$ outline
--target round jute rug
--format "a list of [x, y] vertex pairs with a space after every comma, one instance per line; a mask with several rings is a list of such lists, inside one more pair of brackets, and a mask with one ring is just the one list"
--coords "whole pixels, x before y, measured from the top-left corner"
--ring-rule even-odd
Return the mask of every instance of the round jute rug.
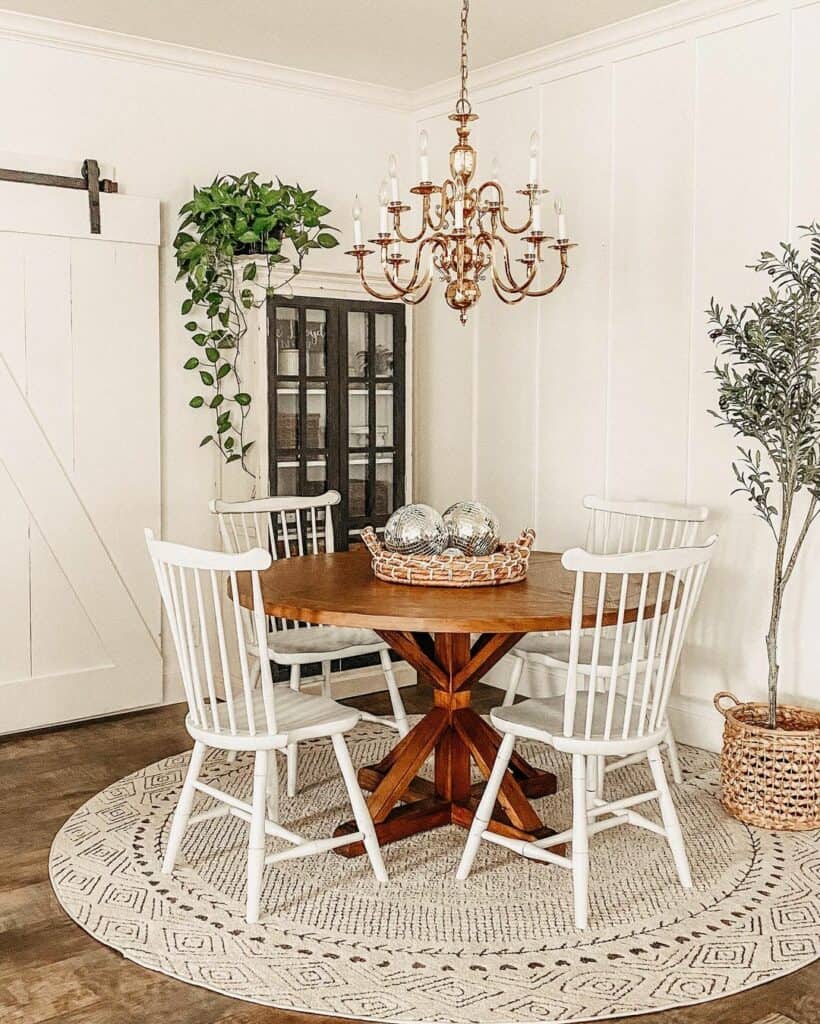
[[[250, 927], [244, 920], [246, 826], [231, 816], [191, 827], [183, 845], [184, 859], [171, 879], [160, 875], [161, 856], [188, 758], [187, 752], [153, 764], [100, 792], [69, 819], [54, 840], [50, 864], [53, 887], [67, 913], [93, 936], [143, 966], [228, 995], [273, 1006], [375, 1021], [499, 1024], [604, 1019], [716, 999], [786, 974], [814, 960], [820, 948], [820, 833], [784, 834], [753, 830], [726, 816], [716, 798], [718, 779], [715, 755], [683, 748], [684, 785], [674, 788], [696, 885], [688, 893], [679, 886], [665, 841], [648, 832], [627, 826], [592, 837], [590, 928], [582, 933], [572, 927], [571, 875], [566, 870], [524, 860], [498, 847], [483, 844], [468, 882], [456, 883], [453, 877], [467, 833], [451, 826], [385, 848], [389, 884], [377, 885], [364, 858], [346, 860], [331, 853], [269, 867], [264, 878], [264, 920]], [[297, 800], [283, 805], [285, 824], [302, 834], [324, 836], [350, 815], [330, 745], [321, 740], [300, 747], [301, 792]], [[545, 820], [562, 828], [569, 825], [567, 761], [535, 743], [521, 747], [529, 760], [559, 772], [560, 792], [537, 805]], [[222, 753], [212, 752], [205, 765], [207, 780], [246, 796], [250, 786], [250, 761], [246, 755], [230, 766]], [[376, 762], [394, 742], [394, 735], [377, 725], [363, 723], [349, 738], [355, 763]], [[650, 788], [640, 764], [610, 775], [612, 792]]]

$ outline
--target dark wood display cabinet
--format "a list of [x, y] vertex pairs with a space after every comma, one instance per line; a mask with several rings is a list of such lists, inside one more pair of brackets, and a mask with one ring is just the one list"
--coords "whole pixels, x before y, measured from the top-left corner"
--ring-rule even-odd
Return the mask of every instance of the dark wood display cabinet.
[[309, 297], [282, 297], [275, 295], [268, 299], [269, 453], [270, 494], [315, 495], [333, 487], [343, 495], [334, 523], [337, 550], [356, 543], [364, 525], [383, 528], [391, 512], [405, 501], [406, 452], [405, 447], [406, 388], [405, 383], [405, 308], [402, 304]]

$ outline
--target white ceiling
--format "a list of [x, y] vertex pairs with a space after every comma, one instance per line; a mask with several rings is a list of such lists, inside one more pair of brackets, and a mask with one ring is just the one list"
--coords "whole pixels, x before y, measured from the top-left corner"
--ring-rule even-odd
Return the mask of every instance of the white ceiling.
[[[419, 88], [452, 77], [457, 71], [459, 0], [245, 0], [232, 4], [221, 0], [4, 0], [7, 9], [223, 53], [264, 60], [275, 64], [407, 89]], [[675, 0], [473, 0], [470, 14], [472, 67], [477, 68], [670, 3]]]

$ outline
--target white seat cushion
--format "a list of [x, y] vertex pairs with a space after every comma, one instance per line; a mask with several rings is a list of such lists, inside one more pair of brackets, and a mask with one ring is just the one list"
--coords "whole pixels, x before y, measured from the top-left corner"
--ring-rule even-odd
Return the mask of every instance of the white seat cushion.
[[[255, 744], [241, 743], [236, 746], [268, 746], [259, 740], [263, 737], [279, 737], [280, 742], [270, 746], [283, 746], [282, 737], [286, 735], [289, 743], [318, 736], [327, 736], [353, 728], [360, 718], [358, 710], [338, 703], [327, 697], [295, 691], [285, 683], [273, 686], [276, 727], [275, 733], [269, 729], [262, 692], [259, 688], [253, 691], [251, 706], [255, 735]], [[228, 707], [224, 704], [219, 704], [219, 717], [223, 732], [217, 735], [212, 728], [199, 730], [188, 725], [192, 735], [202, 734], [206, 741], [219, 746], [231, 747]], [[250, 735], [246, 703], [243, 697], [234, 697], [233, 706], [237, 732], [246, 738]]]
[[[569, 738], [563, 736], [564, 697], [530, 698], [514, 705], [498, 707], [490, 712], [491, 722], [503, 732], [511, 732], [515, 735], [527, 738], [540, 739], [553, 745], [560, 750], [575, 745], [567, 741], [583, 739], [585, 735], [587, 707], [589, 696], [588, 691], [578, 691], [576, 697], [573, 737]], [[626, 702], [620, 695], [615, 698], [609, 739], [604, 741], [608, 698], [607, 694], [599, 692], [595, 702], [590, 740], [618, 745], [627, 743], [631, 749], [642, 749], [656, 744], [660, 735], [666, 730], [665, 722], [655, 734], [636, 737], [630, 742], [622, 739]], [[633, 701], [629, 732], [635, 734], [640, 711], [640, 701]]]
[[[526, 636], [514, 647], [514, 652], [537, 657], [556, 668], [564, 668], [568, 665], [570, 656], [570, 634], [549, 634], [533, 633]], [[602, 637], [600, 641], [598, 659], [598, 676], [610, 675], [615, 646], [614, 639]], [[591, 665], [593, 654], [593, 636], [582, 635], [580, 638], [578, 671], [582, 674], [591, 674]], [[633, 645], [622, 639], [619, 655], [618, 674], [629, 672], [633, 653]], [[644, 665], [646, 659], [639, 659], [638, 663], [639, 667]]]
[[343, 627], [318, 625], [310, 627], [294, 627], [269, 633], [268, 638], [268, 648], [274, 654], [289, 655], [322, 654], [332, 654], [360, 647], [371, 647], [384, 645], [384, 641], [372, 630], [364, 628]]

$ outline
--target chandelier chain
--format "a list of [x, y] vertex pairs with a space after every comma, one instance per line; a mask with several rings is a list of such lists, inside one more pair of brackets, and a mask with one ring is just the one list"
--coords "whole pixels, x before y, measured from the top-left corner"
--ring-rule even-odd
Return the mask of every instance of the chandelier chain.
[[469, 0], [462, 0], [461, 17], [461, 40], [460, 63], [460, 89], [459, 98], [456, 105], [456, 112], [462, 114], [470, 114], [471, 106], [468, 96], [468, 49], [469, 33], [468, 26]]

